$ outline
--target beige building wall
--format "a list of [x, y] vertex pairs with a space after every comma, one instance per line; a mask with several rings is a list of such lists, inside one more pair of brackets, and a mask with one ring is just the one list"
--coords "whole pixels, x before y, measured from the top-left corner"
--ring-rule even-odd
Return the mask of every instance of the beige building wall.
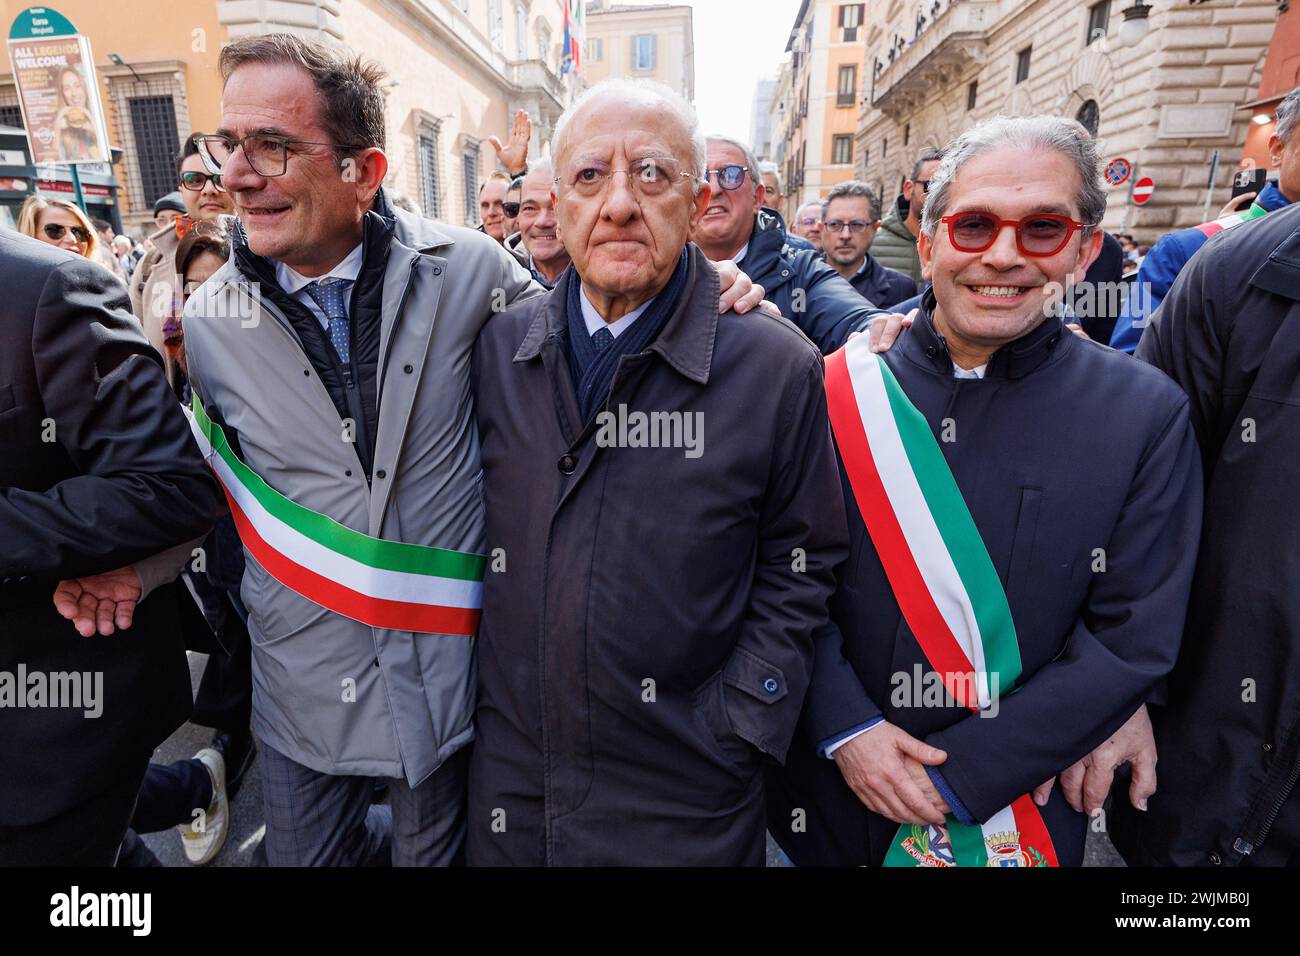
[[[544, 156], [555, 121], [572, 97], [573, 78], [558, 76], [563, 28], [563, 0], [125, 0], [125, 4], [91, 0], [60, 0], [56, 8], [91, 38], [112, 144], [124, 148], [123, 160], [116, 165], [124, 224], [129, 228], [151, 222], [151, 210], [141, 201], [129, 97], [165, 93], [173, 95], [179, 139], [219, 127], [220, 85], [216, 64], [221, 46], [231, 37], [282, 31], [344, 45], [381, 63], [390, 75], [387, 106], [389, 173], [386, 183], [452, 224], [477, 224], [477, 204], [466, 202], [466, 156], [473, 158], [475, 182], [480, 183], [498, 166], [488, 136], [506, 139], [515, 109], [526, 108], [535, 123], [530, 157]], [[26, 0], [0, 0], [0, 20], [6, 27], [27, 4]], [[0, 106], [17, 102], [10, 75], [0, 76]], [[433, 164], [427, 167], [421, 156], [421, 135], [436, 146]], [[143, 79], [138, 82], [128, 68], [111, 65], [106, 55], [117, 52]], [[432, 178], [437, 202], [423, 202], [425, 178]]]
[[[123, 148], [123, 158], [113, 168], [119, 184], [119, 207], [124, 227], [131, 230], [152, 222], [151, 208], [143, 202], [129, 103], [131, 97], [171, 95], [175, 108], [178, 137], [182, 140], [195, 132], [216, 129], [220, 115], [220, 84], [216, 66], [218, 52], [228, 36], [213, 0], [129, 0], [129, 6], [97, 0], [56, 0], [54, 7], [71, 21], [78, 31], [90, 38], [111, 145]], [[0, 22], [5, 38], [16, 15], [33, 4], [25, 0], [0, 0]], [[0, 105], [18, 104], [7, 57], [0, 64]], [[114, 66], [107, 57], [114, 52], [133, 68], [139, 79], [126, 67]]]
[[[695, 72], [692, 11], [689, 6], [667, 4], [629, 5], [589, 3], [586, 9], [586, 46], [582, 72], [588, 85], [610, 78], [650, 79], [661, 82], [693, 102], [695, 89]], [[633, 39], [638, 36], [653, 36], [655, 54], [652, 69], [638, 69], [633, 54]]]
[[[866, 8], [867, 4], [842, 3], [831, 0], [802, 0], [787, 45], [787, 62], [783, 66], [772, 101], [774, 138], [780, 136], [785, 144], [783, 171], [787, 182], [786, 199], [780, 212], [788, 220], [803, 203], [823, 198], [833, 186], [853, 177], [852, 146], [858, 120], [866, 30], [861, 26], [847, 33], [842, 26], [842, 8]], [[847, 96], [839, 95], [840, 67], [847, 65], [857, 66], [857, 78]], [[835, 162], [834, 145], [836, 135], [849, 136], [849, 162]]]
[[[859, 173], [882, 191], [886, 205], [893, 200], [917, 153], [926, 146], [941, 145], [977, 121], [999, 113], [1018, 115], [1045, 113], [1076, 117], [1088, 102], [1096, 103], [1099, 116], [1097, 137], [1104, 159], [1127, 158], [1137, 169], [1129, 183], [1110, 188], [1104, 227], [1114, 230], [1124, 224], [1141, 241], [1152, 241], [1166, 231], [1203, 222], [1210, 160], [1216, 148], [1220, 153], [1219, 171], [1210, 204], [1212, 217], [1229, 197], [1231, 174], [1240, 159], [1250, 113], [1237, 108], [1251, 100], [1259, 85], [1264, 55], [1276, 24], [1277, 6], [1272, 0], [1224, 0], [1208, 6], [1153, 5], [1148, 35], [1133, 47], [1117, 43], [1124, 1], [1112, 0], [1105, 38], [1086, 44], [1091, 4], [1068, 0], [942, 0], [940, 12], [917, 36], [913, 8], [896, 2], [872, 4], [863, 74], [868, 101], [859, 115], [856, 155]], [[1129, 184], [1139, 176], [1151, 176], [1156, 186], [1151, 200], [1145, 207], [1128, 207]], [[1016, 83], [1017, 52], [1031, 47], [1028, 79]], [[969, 84], [977, 83], [973, 108], [968, 108]]]

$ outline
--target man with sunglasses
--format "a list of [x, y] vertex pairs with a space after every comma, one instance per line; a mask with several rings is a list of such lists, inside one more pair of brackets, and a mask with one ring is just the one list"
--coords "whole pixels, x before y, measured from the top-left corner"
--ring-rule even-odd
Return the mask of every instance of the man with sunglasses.
[[234, 205], [229, 194], [221, 188], [217, 177], [207, 170], [192, 138], [187, 140], [176, 160], [180, 199], [184, 211], [161, 226], [150, 238], [153, 248], [131, 275], [130, 290], [132, 310], [141, 323], [150, 342], [163, 358], [169, 382], [175, 383], [177, 365], [164, 346], [164, 326], [178, 314], [182, 303], [179, 281], [175, 267], [175, 253], [181, 239], [195, 222], [208, 221], [234, 213]]
[[[769, 781], [769, 828], [796, 864], [971, 866], [1080, 865], [1088, 822], [1076, 790], [1051, 787], [1054, 778], [1113, 736], [1142, 737], [1146, 701], [1177, 658], [1200, 526], [1201, 469], [1186, 398], [1170, 380], [1064, 328], [1058, 312], [1066, 288], [1096, 257], [1106, 202], [1095, 144], [1078, 123], [1051, 117], [994, 118], [964, 133], [948, 149], [932, 180], [918, 243], [924, 277], [932, 280], [914, 325], [882, 356], [861, 335], [826, 361], [829, 412], [840, 457], [852, 547], [831, 606], [831, 624], [818, 634], [812, 683], [803, 715], [803, 745]], [[1151, 765], [1138, 766], [1131, 797], [1140, 803], [1154, 789]], [[793, 809], [804, 808], [807, 828], [791, 830]]]
[[869, 251], [880, 224], [880, 203], [867, 184], [853, 180], [834, 186], [822, 204], [822, 236], [826, 261], [866, 299], [882, 308], [890, 308], [916, 295], [916, 285], [908, 276], [879, 264]]
[[943, 156], [943, 150], [931, 148], [923, 151], [914, 164], [908, 179], [904, 180], [901, 193], [882, 220], [880, 230], [873, 243], [873, 255], [883, 265], [901, 272], [921, 285], [921, 265], [917, 249], [918, 238], [921, 230], [921, 216], [931, 179]]
[[775, 210], [764, 208], [767, 187], [752, 172], [758, 165], [750, 147], [736, 140], [716, 135], [707, 137], [707, 176], [711, 190], [708, 205], [692, 231], [692, 238], [712, 261], [733, 260], [762, 287], [784, 316], [797, 325], [824, 352], [833, 351], [854, 331], [864, 328], [879, 310], [865, 300], [811, 248], [794, 248], [781, 217]]

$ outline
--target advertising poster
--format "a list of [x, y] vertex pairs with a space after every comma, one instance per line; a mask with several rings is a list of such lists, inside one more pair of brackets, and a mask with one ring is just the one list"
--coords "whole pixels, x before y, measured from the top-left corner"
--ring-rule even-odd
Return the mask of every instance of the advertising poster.
[[69, 164], [110, 161], [107, 135], [89, 40], [83, 36], [71, 35], [9, 40], [9, 53], [34, 164], [49, 163]]

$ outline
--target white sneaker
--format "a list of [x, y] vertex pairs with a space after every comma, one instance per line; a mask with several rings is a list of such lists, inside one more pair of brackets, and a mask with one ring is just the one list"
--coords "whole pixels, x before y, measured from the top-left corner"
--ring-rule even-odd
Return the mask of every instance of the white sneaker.
[[215, 858], [224, 845], [229, 830], [229, 809], [225, 781], [226, 775], [224, 759], [220, 752], [212, 748], [205, 748], [197, 753], [194, 758], [202, 762], [211, 776], [213, 788], [212, 802], [202, 813], [196, 814], [190, 822], [178, 825], [186, 858], [193, 865], [203, 865]]

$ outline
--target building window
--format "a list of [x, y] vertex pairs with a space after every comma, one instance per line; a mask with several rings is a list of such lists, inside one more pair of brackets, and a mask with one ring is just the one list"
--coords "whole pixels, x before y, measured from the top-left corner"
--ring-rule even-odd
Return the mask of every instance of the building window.
[[656, 68], [657, 56], [657, 36], [653, 34], [636, 35], [631, 38], [632, 60], [632, 69], [636, 71], [651, 71]]
[[435, 127], [427, 126], [420, 129], [417, 145], [418, 158], [419, 192], [421, 208], [425, 217], [439, 219], [441, 212], [440, 204], [438, 132]]
[[837, 134], [833, 136], [832, 149], [832, 163], [848, 165], [852, 163], [852, 136], [848, 134]]
[[479, 147], [476, 143], [466, 145], [462, 155], [464, 190], [464, 199], [465, 223], [471, 226], [478, 225], [478, 189]]
[[504, 43], [504, 25], [502, 4], [503, 0], [489, 0], [488, 7], [488, 14], [491, 43], [499, 49], [503, 49]]
[[1085, 39], [1085, 46], [1090, 44], [1106, 35], [1108, 31], [1108, 23], [1110, 15], [1110, 0], [1103, 0], [1092, 5], [1089, 9], [1087, 32]]
[[594, 62], [599, 62], [603, 60], [603, 38], [593, 38], [588, 40], [588, 52], [587, 50], [588, 59]]
[[1084, 102], [1076, 115], [1076, 119], [1089, 133], [1094, 139], [1098, 136], [1099, 124], [1099, 107], [1096, 100], [1090, 99]]
[[24, 129], [20, 105], [6, 105], [0, 107], [0, 125], [20, 129]]
[[528, 11], [522, 2], [516, 2], [515, 11], [516, 25], [516, 35], [519, 60], [528, 60], [528, 38], [527, 33]]
[[910, 139], [910, 122], [905, 125], [903, 137], [903, 146], [908, 146]]
[[882, 142], [882, 152], [881, 157], [883, 161], [887, 157], [888, 143], [888, 139], [889, 138], [885, 137]]
[[836, 106], [839, 107], [856, 105], [857, 96], [857, 64], [848, 64], [839, 66]]
[[1017, 54], [1015, 77], [1015, 83], [1019, 84], [1029, 77], [1032, 46], [1020, 50]]
[[169, 95], [133, 97], [128, 100], [134, 135], [134, 144], [140, 173], [144, 205], [151, 206], [161, 197], [177, 189], [175, 157], [179, 149], [179, 138], [173, 97]]
[[839, 25], [842, 31], [841, 38], [843, 42], [856, 42], [858, 38], [858, 30], [862, 23], [865, 4], [846, 4], [839, 7]]
[[971, 111], [975, 109], [977, 99], [978, 81], [975, 80], [968, 83], [966, 107], [967, 111]]

